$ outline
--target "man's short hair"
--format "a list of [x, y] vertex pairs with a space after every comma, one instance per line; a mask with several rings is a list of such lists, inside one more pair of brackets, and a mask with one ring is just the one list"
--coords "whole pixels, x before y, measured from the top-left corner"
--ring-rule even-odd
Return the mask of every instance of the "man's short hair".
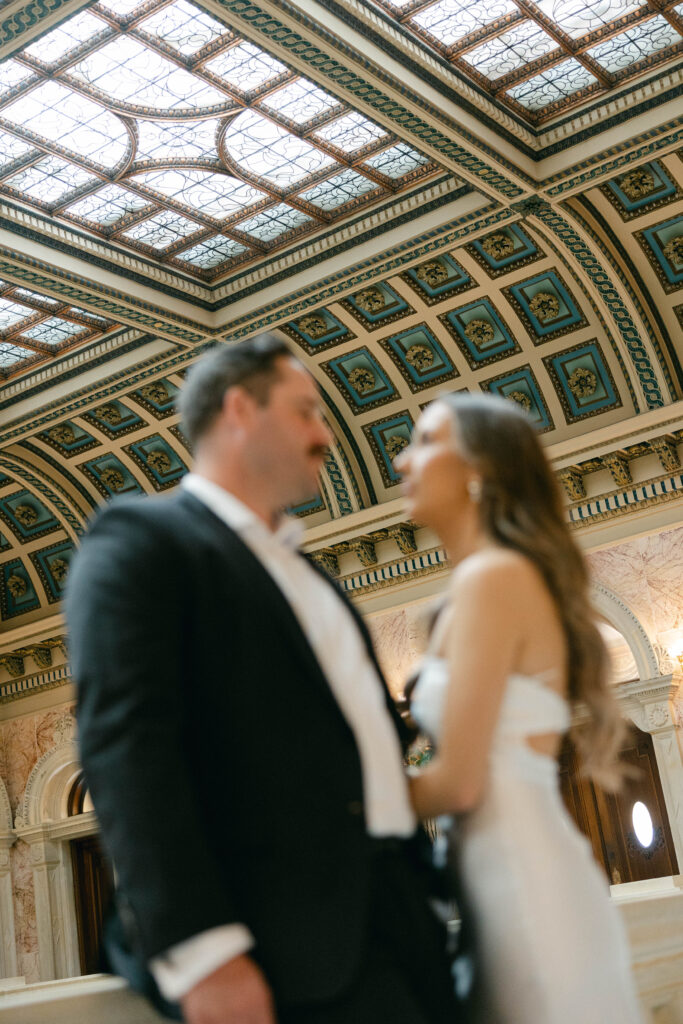
[[221, 410], [225, 393], [230, 388], [238, 385], [246, 389], [261, 406], [267, 403], [271, 386], [278, 377], [278, 359], [293, 355], [286, 343], [274, 333], [263, 333], [234, 345], [221, 344], [214, 348], [191, 367], [179, 397], [178, 406], [184, 431], [193, 449], [209, 429]]

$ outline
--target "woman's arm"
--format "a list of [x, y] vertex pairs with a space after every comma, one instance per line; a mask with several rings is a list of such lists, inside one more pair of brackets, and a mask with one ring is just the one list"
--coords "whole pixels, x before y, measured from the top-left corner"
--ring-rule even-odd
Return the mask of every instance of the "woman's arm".
[[410, 780], [411, 797], [417, 814], [422, 818], [470, 810], [479, 802], [487, 777], [489, 751], [507, 677], [518, 661], [522, 638], [526, 567], [520, 557], [510, 552], [498, 550], [483, 552], [468, 559], [454, 573], [450, 600], [444, 614], [448, 616], [445, 641], [441, 648], [449, 666], [449, 681], [444, 706], [442, 732], [437, 753], [428, 766]]

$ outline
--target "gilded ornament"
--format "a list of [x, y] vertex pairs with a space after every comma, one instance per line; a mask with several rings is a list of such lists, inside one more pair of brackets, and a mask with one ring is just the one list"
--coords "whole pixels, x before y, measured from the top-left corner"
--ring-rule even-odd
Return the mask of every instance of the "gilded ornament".
[[437, 287], [447, 281], [449, 277], [448, 269], [440, 262], [436, 260], [431, 260], [418, 267], [415, 272], [418, 279], [425, 282], [428, 285], [433, 288]]
[[16, 507], [14, 511], [14, 516], [21, 525], [28, 528], [34, 525], [39, 520], [39, 515], [36, 509], [30, 505], [23, 504]]
[[94, 409], [94, 413], [95, 417], [111, 425], [117, 425], [121, 423], [123, 419], [123, 417], [119, 409], [113, 403], [108, 403]]
[[525, 411], [530, 412], [532, 407], [531, 401], [528, 395], [520, 391], [516, 390], [509, 393], [507, 397], [515, 402], [522, 407]]
[[498, 261], [510, 256], [514, 253], [514, 242], [510, 237], [501, 232], [497, 232], [481, 240], [481, 245], [486, 254]]
[[393, 435], [386, 439], [384, 446], [387, 454], [392, 461], [396, 458], [401, 451], [408, 446], [409, 442], [408, 439], [400, 435]]
[[356, 367], [348, 374], [348, 381], [358, 394], [366, 394], [370, 392], [374, 389], [376, 382], [375, 375], [368, 369], [364, 367]]
[[169, 400], [169, 394], [165, 384], [160, 380], [144, 384], [139, 391], [142, 397], [151, 402], [158, 405], [163, 405]]
[[481, 319], [472, 319], [464, 328], [464, 332], [471, 341], [477, 344], [483, 344], [492, 341], [495, 336], [495, 331], [493, 326], [489, 321]]
[[624, 175], [619, 181], [619, 186], [628, 199], [632, 201], [636, 201], [643, 198], [654, 190], [655, 186], [655, 178], [651, 171], [645, 167], [641, 167], [633, 170]]
[[325, 319], [321, 314], [311, 313], [300, 317], [295, 323], [299, 330], [313, 339], [319, 339], [328, 333], [330, 329]]
[[28, 589], [26, 580], [22, 577], [15, 573], [14, 573], [8, 577], [6, 583], [7, 588], [13, 598], [17, 599], [25, 595]]
[[595, 393], [598, 383], [597, 375], [590, 368], [580, 366], [575, 369], [569, 377], [567, 381], [568, 386], [573, 395], [578, 398], [583, 398], [588, 397]]
[[69, 568], [69, 562], [65, 559], [59, 558], [55, 558], [50, 562], [49, 567], [50, 573], [57, 584], [63, 585], [66, 580]]
[[413, 344], [406, 352], [406, 359], [408, 363], [421, 373], [429, 368], [434, 362], [434, 354], [430, 347], [424, 344]]
[[557, 296], [549, 292], [540, 292], [533, 296], [529, 304], [529, 309], [539, 320], [543, 322], [554, 319], [558, 315], [560, 308], [560, 304]]
[[52, 427], [48, 429], [47, 434], [52, 440], [61, 445], [69, 445], [74, 443], [76, 439], [76, 435], [71, 425], [64, 423]]
[[146, 462], [149, 467], [158, 473], [163, 474], [169, 472], [172, 467], [171, 459], [165, 451], [159, 450], [153, 450], [147, 454]]
[[683, 264], [683, 234], [674, 237], [666, 244], [663, 250], [664, 257], [673, 265], [676, 266]]
[[123, 475], [119, 470], [114, 467], [105, 467], [100, 473], [101, 482], [111, 491], [118, 491], [122, 489], [125, 483]]
[[386, 299], [382, 291], [375, 286], [371, 286], [360, 291], [354, 295], [354, 300], [357, 306], [366, 312], [372, 314], [380, 313], [386, 306]]

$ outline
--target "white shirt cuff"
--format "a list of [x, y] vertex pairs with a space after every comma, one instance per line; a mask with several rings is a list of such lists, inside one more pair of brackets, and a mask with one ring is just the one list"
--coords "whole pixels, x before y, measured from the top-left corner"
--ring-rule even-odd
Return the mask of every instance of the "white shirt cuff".
[[170, 1001], [176, 1002], [184, 996], [199, 982], [225, 963], [253, 947], [254, 939], [247, 927], [241, 924], [232, 924], [212, 928], [175, 945], [150, 961], [149, 968], [163, 996]]

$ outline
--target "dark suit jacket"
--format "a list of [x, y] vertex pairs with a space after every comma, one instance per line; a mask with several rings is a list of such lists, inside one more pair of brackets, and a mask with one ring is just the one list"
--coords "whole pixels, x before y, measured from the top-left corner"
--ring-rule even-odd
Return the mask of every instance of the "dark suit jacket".
[[[116, 865], [122, 922], [141, 962], [204, 930], [231, 922], [244, 922], [256, 936], [256, 953], [280, 1001], [293, 1002], [331, 998], [350, 984], [359, 965], [368, 898], [370, 847], [364, 824], [361, 768], [356, 744], [297, 620], [276, 584], [238, 536], [191, 494], [179, 490], [169, 497], [115, 501], [95, 522], [72, 567], [67, 599], [71, 660], [78, 688], [80, 745], [85, 774], [99, 818], [104, 844]], [[374, 661], [370, 638], [359, 617], [353, 613]], [[400, 731], [402, 727], [387, 691], [387, 703]]]

